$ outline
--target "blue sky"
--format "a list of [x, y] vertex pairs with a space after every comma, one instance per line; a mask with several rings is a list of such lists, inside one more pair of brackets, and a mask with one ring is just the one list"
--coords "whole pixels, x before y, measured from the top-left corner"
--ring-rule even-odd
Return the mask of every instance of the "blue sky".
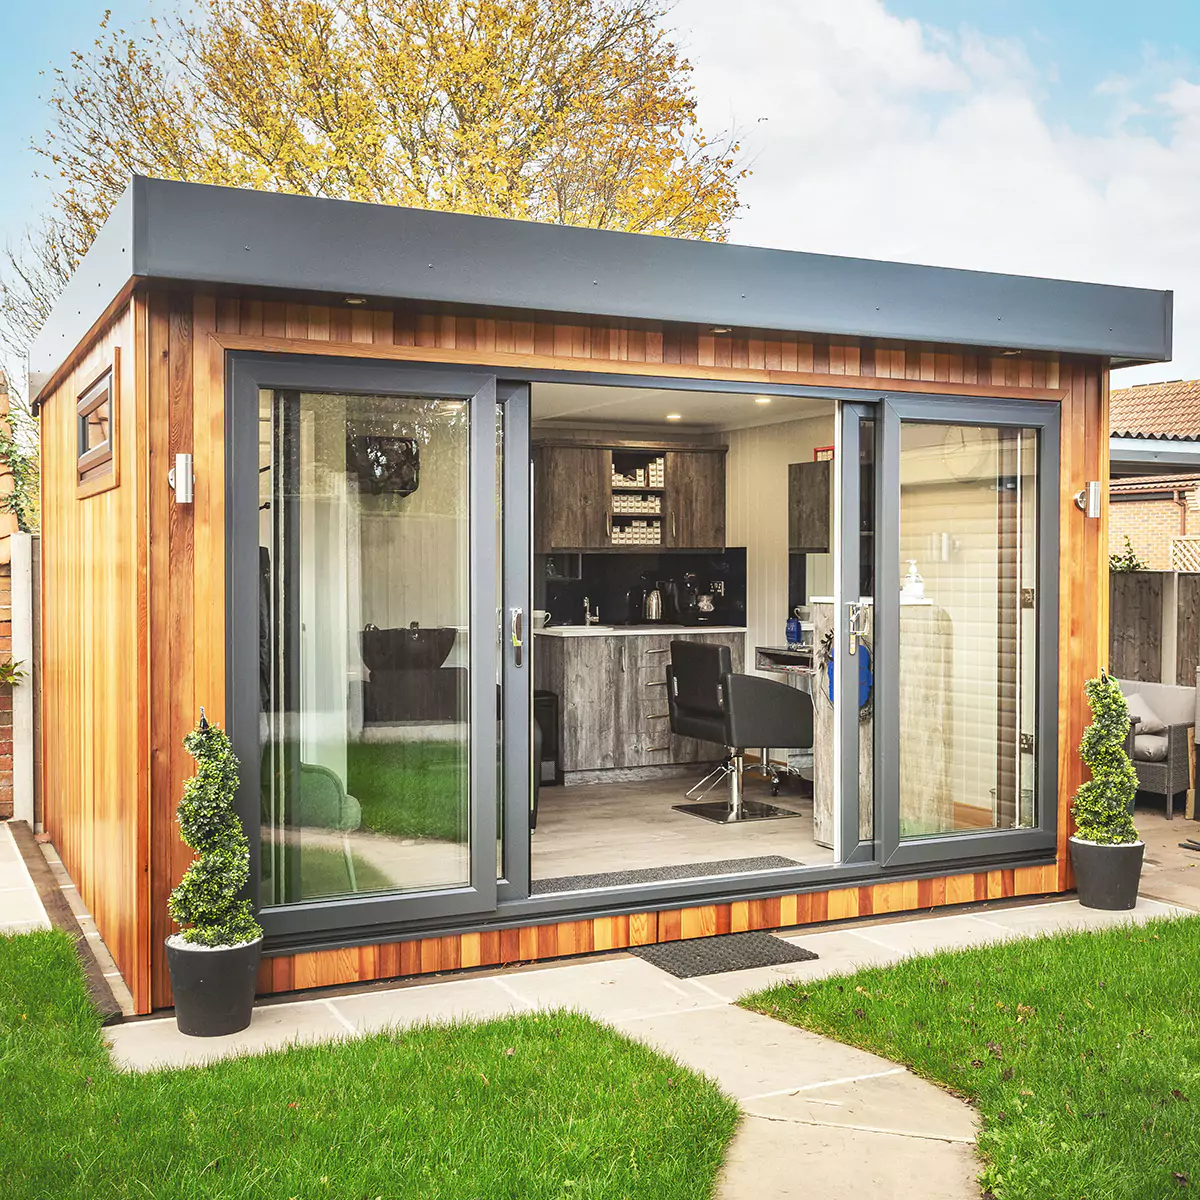
[[[1162, 377], [1200, 374], [1200, 134], [1200, 2], [1189, 0], [740, 0], [733, 22], [727, 0], [678, 0], [671, 19], [694, 62], [706, 129], [734, 123], [746, 130], [755, 173], [743, 191], [748, 206], [734, 227], [735, 241], [1176, 288], [1178, 362], [1157, 372]], [[0, 0], [0, 114], [0, 240], [14, 242], [45, 201], [45, 186], [34, 179], [40, 160], [27, 148], [48, 123], [45, 70], [91, 42], [105, 6], [125, 25], [176, 10], [176, 0]]]

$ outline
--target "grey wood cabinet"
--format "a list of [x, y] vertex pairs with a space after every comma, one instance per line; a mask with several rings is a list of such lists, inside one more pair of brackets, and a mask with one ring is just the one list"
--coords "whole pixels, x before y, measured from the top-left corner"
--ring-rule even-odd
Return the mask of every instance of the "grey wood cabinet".
[[667, 451], [665, 469], [665, 499], [666, 527], [664, 531], [664, 544], [677, 548], [725, 548], [725, 450], [711, 450]]
[[702, 762], [720, 757], [718, 746], [671, 735], [665, 677], [672, 638], [730, 645], [735, 672], [744, 670], [744, 632], [705, 633], [688, 630], [660, 634], [562, 637], [535, 637], [535, 687], [558, 693], [561, 718], [560, 765], [565, 774]]
[[791, 552], [828, 553], [831, 545], [830, 470], [832, 464], [828, 460], [790, 464], [789, 469], [789, 548]]
[[[534, 550], [539, 553], [618, 549], [642, 550], [673, 549], [723, 549], [725, 545], [725, 447], [668, 448], [646, 443], [618, 443], [609, 446], [547, 442], [534, 448]], [[663, 459], [663, 487], [646, 486], [646, 495], [661, 495], [661, 543], [614, 545], [613, 453], [627, 452]], [[657, 512], [650, 519], [657, 522]]]
[[544, 446], [534, 450], [534, 550], [540, 553], [562, 550], [608, 549], [612, 544], [611, 504], [612, 456], [610, 449], [588, 446]]

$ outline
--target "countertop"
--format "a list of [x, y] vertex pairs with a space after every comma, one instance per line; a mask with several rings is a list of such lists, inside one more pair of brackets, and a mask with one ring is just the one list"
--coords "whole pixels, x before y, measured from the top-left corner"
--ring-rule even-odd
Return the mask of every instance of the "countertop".
[[744, 634], [746, 627], [719, 625], [679, 625], [660, 623], [659, 624], [616, 626], [607, 625], [583, 626], [557, 626], [534, 630], [535, 636], [564, 638], [594, 636], [629, 636], [715, 633]]

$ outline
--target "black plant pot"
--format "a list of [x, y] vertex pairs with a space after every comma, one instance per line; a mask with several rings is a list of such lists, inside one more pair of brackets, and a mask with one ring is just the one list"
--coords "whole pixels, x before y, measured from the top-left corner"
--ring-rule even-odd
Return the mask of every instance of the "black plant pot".
[[1106, 910], [1128, 910], [1135, 908], [1145, 847], [1143, 842], [1117, 845], [1104, 845], [1072, 837], [1069, 843], [1080, 903], [1085, 907]]
[[185, 1035], [207, 1037], [231, 1034], [246, 1028], [250, 1023], [256, 990], [257, 975], [262, 952], [262, 937], [252, 942], [225, 949], [210, 949], [176, 945], [168, 938], [166, 947], [178, 1028]]

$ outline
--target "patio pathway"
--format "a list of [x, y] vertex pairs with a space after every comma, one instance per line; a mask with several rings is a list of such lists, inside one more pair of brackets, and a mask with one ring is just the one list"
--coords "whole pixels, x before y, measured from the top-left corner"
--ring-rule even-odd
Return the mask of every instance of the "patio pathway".
[[16, 934], [38, 929], [50, 929], [51, 923], [7, 822], [0, 822], [0, 934]]
[[975, 1115], [970, 1107], [891, 1062], [732, 1006], [746, 992], [786, 979], [814, 979], [869, 963], [886, 963], [921, 952], [1070, 928], [1096, 928], [1185, 910], [1144, 898], [1132, 914], [1091, 912], [1072, 900], [973, 908], [948, 915], [874, 920], [785, 935], [819, 954], [819, 960], [680, 981], [641, 960], [625, 954], [452, 977], [432, 982], [382, 986], [259, 1005], [248, 1030], [223, 1039], [191, 1039], [179, 1034], [171, 1017], [134, 1020], [106, 1029], [116, 1063], [130, 1070], [188, 1064], [281, 1046], [292, 1040], [333, 1039], [430, 1020], [484, 1019], [546, 1006], [579, 1009], [707, 1074], [738, 1100], [746, 1116], [732, 1145], [718, 1192], [719, 1200], [759, 1200], [764, 1197], [834, 1198], [855, 1192], [882, 1197], [920, 1195], [927, 1200], [976, 1198]]

